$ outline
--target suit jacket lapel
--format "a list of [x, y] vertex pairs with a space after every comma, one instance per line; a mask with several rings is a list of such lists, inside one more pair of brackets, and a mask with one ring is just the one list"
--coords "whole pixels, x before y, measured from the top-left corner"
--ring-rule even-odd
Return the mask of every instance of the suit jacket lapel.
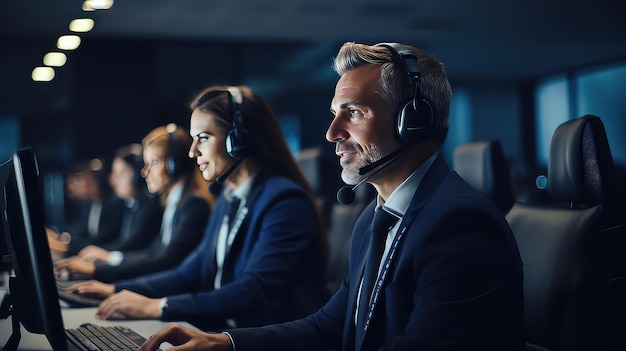
[[[402, 219], [397, 233], [404, 233], [414, 220], [419, 212], [441, 180], [450, 171], [442, 157], [439, 154], [425, 175], [417, 189], [405, 214]], [[351, 291], [348, 311], [352, 311], [352, 316], [351, 320], [354, 321], [354, 309], [364, 265], [367, 250], [363, 250], [364, 254], [359, 257], [359, 279], [356, 283], [356, 288], [354, 283], [351, 284]], [[355, 349], [360, 351], [368, 334], [372, 328], [366, 332], [356, 331], [357, 337], [360, 333], [362, 335], [352, 340], [358, 340]], [[389, 263], [390, 265], [389, 272], [385, 277], [381, 291], [381, 295], [387, 282], [396, 259], [400, 255], [397, 252]], [[382, 317], [375, 311], [380, 309], [380, 305], [378, 302], [374, 311], [374, 316]], [[366, 248], [370, 240], [369, 233], [363, 242]], [[379, 295], [378, 300], [385, 297]], [[354, 322], [351, 327], [354, 331]], [[401, 250], [400, 245], [397, 250]], [[368, 226], [368, 233], [370, 230]]]
[[211, 240], [210, 249], [207, 253], [211, 257], [206, 261], [211, 265], [209, 271], [213, 273], [210, 280], [212, 287], [217, 271], [216, 253], [217, 249], [217, 242], [219, 235], [219, 233], [222, 223], [224, 217], [228, 211], [228, 202], [224, 200], [220, 202], [220, 206], [215, 208], [214, 214], [217, 221], [211, 226], [207, 228], [207, 231], [212, 231], [210, 239]]
[[240, 223], [239, 227], [236, 232], [232, 245], [226, 255], [224, 259], [222, 278], [222, 285], [234, 280], [234, 267], [245, 242], [250, 234], [248, 233], [250, 224], [254, 209], [254, 204], [262, 193], [267, 177], [262, 174], [258, 174], [254, 180], [250, 192], [247, 197], [245, 207], [240, 210], [242, 211], [239, 215], [243, 216]]
[[[360, 247], [355, 251], [356, 255], [350, 265], [355, 267], [351, 268], [349, 273], [350, 285], [347, 295], [346, 308], [346, 316], [344, 322], [344, 329], [342, 347], [343, 350], [354, 350], [355, 340], [355, 315], [356, 301], [366, 259], [368, 246], [370, 239], [364, 231], [369, 231], [374, 212], [376, 202], [374, 199], [362, 212], [363, 220], [358, 220], [353, 229], [352, 236], [352, 240], [357, 240], [361, 239]], [[354, 241], [351, 245], [355, 245]]]
[[245, 212], [240, 215], [245, 216], [239, 224], [238, 228], [233, 228], [237, 230], [235, 237], [232, 244], [230, 248], [226, 254], [224, 259], [222, 280], [222, 284], [225, 284], [234, 280], [234, 268], [236, 259], [241, 251], [247, 236], [247, 233], [250, 220], [249, 212], [247, 207], [240, 209]]

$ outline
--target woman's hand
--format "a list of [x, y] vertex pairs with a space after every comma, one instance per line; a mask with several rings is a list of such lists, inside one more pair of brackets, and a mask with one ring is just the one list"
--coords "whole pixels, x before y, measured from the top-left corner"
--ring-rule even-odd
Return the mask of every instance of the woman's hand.
[[149, 337], [141, 347], [140, 351], [153, 351], [158, 349], [163, 342], [167, 342], [175, 346], [175, 351], [195, 351], [199, 350], [214, 351], [234, 351], [229, 336], [223, 333], [206, 333], [195, 329], [187, 328], [175, 323], [170, 323], [153, 335]]
[[77, 256], [73, 256], [68, 258], [58, 261], [54, 264], [55, 271], [61, 271], [64, 269], [66, 269], [73, 273], [76, 273], [91, 277], [95, 271], [95, 266], [93, 262], [88, 262]]
[[79, 252], [78, 255], [80, 257], [84, 260], [90, 262], [94, 262], [99, 261], [106, 262], [108, 261], [109, 251], [94, 245], [88, 245]]
[[103, 298], [105, 298], [115, 293], [115, 288], [113, 284], [109, 284], [105, 283], [95, 280], [90, 280], [83, 282], [77, 283], [70, 286], [65, 290], [71, 293], [77, 293], [81, 295], [85, 295], [96, 296]]
[[139, 294], [126, 290], [122, 290], [121, 292], [111, 295], [101, 302], [96, 312], [96, 318], [103, 319], [117, 318], [152, 319], [157, 319], [161, 317], [161, 311], [159, 307], [160, 298], [149, 298]]

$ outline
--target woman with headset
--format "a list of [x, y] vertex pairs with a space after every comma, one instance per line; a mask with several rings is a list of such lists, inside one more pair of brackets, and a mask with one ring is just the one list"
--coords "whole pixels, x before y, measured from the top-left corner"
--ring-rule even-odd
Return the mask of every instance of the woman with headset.
[[106, 260], [106, 255], [110, 250], [124, 251], [140, 249], [146, 247], [159, 233], [163, 209], [159, 202], [159, 198], [149, 193], [141, 173], [144, 164], [141, 144], [136, 143], [121, 147], [116, 152], [112, 162], [109, 182], [116, 196], [124, 200], [125, 206], [119, 236], [116, 240], [99, 245], [90, 245], [81, 250], [77, 255], [87, 261]]
[[191, 143], [191, 139], [185, 130], [172, 124], [165, 127], [157, 127], [142, 140], [144, 165], [142, 172], [149, 192], [158, 195], [163, 211], [159, 235], [142, 249], [127, 251], [102, 251], [98, 254], [92, 254], [89, 261], [76, 256], [59, 261], [54, 265], [57, 272], [66, 271], [87, 278], [92, 278], [104, 282], [130, 278], [175, 267], [197, 246], [201, 239], [210, 213], [213, 200], [206, 190], [206, 183], [187, 155], [187, 151]]
[[121, 315], [140, 319], [185, 320], [204, 330], [220, 330], [227, 327], [262, 325], [301, 317], [318, 309], [326, 300], [325, 283], [326, 235], [321, 215], [311, 191], [287, 146], [276, 117], [268, 104], [248, 87], [212, 86], [201, 92], [191, 103], [190, 133], [194, 139], [188, 154], [195, 159], [204, 178], [212, 183], [209, 191], [219, 194], [203, 243], [178, 267], [163, 272], [107, 284], [87, 282], [72, 286], [69, 291], [109, 296], [98, 306], [97, 317], [103, 319]]

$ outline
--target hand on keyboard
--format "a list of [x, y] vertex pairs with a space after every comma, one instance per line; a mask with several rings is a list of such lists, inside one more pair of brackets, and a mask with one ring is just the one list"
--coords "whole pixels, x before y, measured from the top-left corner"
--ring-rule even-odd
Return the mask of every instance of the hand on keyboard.
[[123, 290], [121, 292], [111, 295], [100, 304], [96, 312], [96, 317], [100, 319], [110, 319], [115, 318], [115, 313], [121, 313], [129, 318], [138, 319], [157, 319], [161, 317], [161, 310], [159, 307], [160, 298], [149, 298], [131, 291]]
[[72, 284], [64, 284], [67, 289], [67, 293], [75, 293], [86, 296], [97, 297], [103, 299], [115, 293], [115, 289], [114, 285], [110, 284], [103, 283], [95, 280], [86, 280], [88, 281], [83, 281]]
[[57, 284], [57, 290], [59, 298], [67, 303], [69, 307], [96, 307], [102, 302], [102, 298], [86, 295], [82, 295], [75, 292], [69, 292], [66, 288], [61, 285]]

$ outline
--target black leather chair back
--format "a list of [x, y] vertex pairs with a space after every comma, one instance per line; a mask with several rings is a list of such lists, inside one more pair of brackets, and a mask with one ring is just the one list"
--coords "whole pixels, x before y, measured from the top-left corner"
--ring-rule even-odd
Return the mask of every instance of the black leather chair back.
[[615, 175], [612, 158], [602, 121], [597, 116], [588, 115], [563, 123], [554, 132], [550, 149], [548, 171], [548, 192], [552, 203], [544, 205], [516, 203], [506, 215], [517, 241], [524, 265], [524, 287], [528, 350], [568, 351], [573, 350], [623, 350], [621, 326], [626, 296], [624, 292], [624, 218], [614, 197]]
[[511, 208], [515, 202], [515, 197], [512, 184], [509, 165], [505, 158], [500, 142], [496, 140], [480, 141], [472, 142], [460, 145], [455, 148], [453, 154], [453, 168], [460, 176], [477, 190], [486, 195], [493, 200], [503, 213], [507, 213]]
[[332, 207], [335, 202], [336, 194], [340, 180], [340, 168], [338, 158], [333, 154], [320, 147], [312, 147], [301, 150], [295, 157], [298, 165], [310, 186], [312, 191], [316, 198], [321, 209], [327, 227], [330, 226], [331, 214]]

